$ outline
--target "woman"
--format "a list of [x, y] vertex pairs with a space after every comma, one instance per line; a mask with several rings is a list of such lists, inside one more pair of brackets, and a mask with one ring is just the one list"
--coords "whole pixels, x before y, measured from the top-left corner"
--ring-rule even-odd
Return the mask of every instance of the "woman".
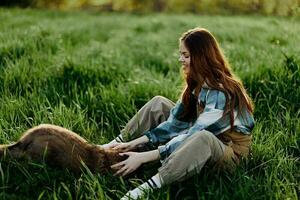
[[[215, 38], [208, 30], [201, 28], [195, 28], [184, 33], [180, 39], [180, 56], [179, 60], [182, 64], [186, 85], [181, 98], [176, 104], [163, 97], [155, 97], [142, 108], [129, 122], [118, 137], [103, 147], [116, 149], [123, 152], [122, 155], [129, 155], [127, 159], [110, 167], [117, 170], [116, 175], [124, 176], [136, 170], [141, 164], [161, 159], [162, 166], [158, 169], [158, 173], [146, 182], [126, 194], [122, 199], [136, 199], [142, 196], [145, 191], [161, 187], [176, 181], [181, 181], [199, 172], [205, 164], [232, 168], [238, 163], [240, 158], [248, 155], [251, 141], [251, 131], [254, 127], [253, 110], [253, 105], [240, 80], [234, 76]], [[143, 152], [133, 152], [137, 147], [144, 144], [151, 144], [157, 148], [151, 151]], [[136, 139], [126, 142], [122, 140], [130, 137]]]

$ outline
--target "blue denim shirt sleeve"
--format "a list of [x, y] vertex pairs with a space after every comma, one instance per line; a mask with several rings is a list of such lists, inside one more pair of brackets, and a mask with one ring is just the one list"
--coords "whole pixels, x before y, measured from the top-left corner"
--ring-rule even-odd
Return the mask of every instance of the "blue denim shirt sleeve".
[[[209, 127], [211, 127], [215, 125], [219, 126], [218, 122], [223, 116], [224, 111], [226, 103], [226, 98], [223, 92], [216, 90], [209, 90], [207, 94], [206, 99], [204, 110], [198, 117], [193, 126], [189, 129], [188, 134], [194, 134], [195, 132], [203, 130]], [[229, 123], [226, 123], [226, 127], [227, 125]], [[220, 124], [221, 126], [225, 124]]]
[[189, 123], [178, 120], [179, 115], [183, 112], [183, 106], [181, 102], [179, 100], [175, 106], [175, 107], [171, 109], [170, 114], [167, 120], [159, 125], [155, 128], [144, 133], [149, 139], [152, 144], [157, 146], [159, 144], [165, 143], [171, 139], [175, 137], [183, 131], [189, 128]]
[[158, 147], [158, 148], [160, 155], [161, 160], [163, 160], [167, 157], [180, 145], [181, 145], [184, 140], [194, 133], [202, 130], [211, 125], [215, 123], [220, 119], [221, 119], [225, 108], [225, 103], [226, 99], [224, 94], [220, 91], [214, 90], [210, 90], [206, 95], [204, 112], [199, 115], [199, 116], [192, 127], [188, 129], [185, 134], [179, 135], [173, 138], [166, 144]]
[[243, 109], [241, 113], [239, 113], [239, 114], [236, 121], [235, 126], [236, 124], [235, 129], [237, 132], [241, 132], [245, 134], [250, 134], [253, 129], [255, 125], [255, 120], [254, 122], [253, 114], [248, 111], [247, 109]]

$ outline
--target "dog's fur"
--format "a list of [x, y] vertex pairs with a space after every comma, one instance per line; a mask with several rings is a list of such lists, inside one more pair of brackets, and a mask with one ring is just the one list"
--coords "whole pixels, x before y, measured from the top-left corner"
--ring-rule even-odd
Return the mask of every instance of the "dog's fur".
[[83, 163], [93, 172], [107, 173], [111, 170], [110, 166], [127, 158], [127, 156], [120, 156], [119, 152], [111, 150], [104, 150], [101, 146], [90, 144], [84, 139], [75, 133], [67, 129], [58, 126], [47, 124], [43, 124], [36, 127], [32, 128], [25, 132], [22, 136], [16, 143], [9, 145], [0, 145], [0, 157], [7, 157], [17, 159], [23, 158], [40, 162], [44, 162], [55, 167], [66, 168], [77, 173], [82, 171]]

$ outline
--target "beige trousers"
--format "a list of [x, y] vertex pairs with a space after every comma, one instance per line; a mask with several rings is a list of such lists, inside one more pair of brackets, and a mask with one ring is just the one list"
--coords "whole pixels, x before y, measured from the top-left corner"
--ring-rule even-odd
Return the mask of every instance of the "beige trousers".
[[[205, 164], [219, 167], [227, 169], [234, 169], [235, 165], [239, 163], [239, 157], [248, 155], [251, 142], [251, 136], [235, 132], [226, 132], [216, 137], [215, 135], [208, 131], [204, 130], [194, 134], [186, 139], [170, 156], [163, 161], [162, 165], [158, 170], [161, 178], [164, 184], [169, 184], [176, 181], [181, 181], [192, 176], [193, 175], [199, 173]], [[156, 96], [144, 105], [133, 118], [129, 121], [121, 132], [124, 139], [126, 141], [139, 137], [148, 130], [153, 129], [168, 118], [171, 109], [176, 104], [164, 97], [160, 96]]]

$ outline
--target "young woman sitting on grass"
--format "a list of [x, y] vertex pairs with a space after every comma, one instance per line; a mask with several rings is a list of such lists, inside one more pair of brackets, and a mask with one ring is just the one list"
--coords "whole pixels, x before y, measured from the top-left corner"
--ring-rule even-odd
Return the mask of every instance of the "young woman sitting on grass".
[[[161, 159], [162, 166], [158, 169], [158, 173], [135, 189], [128, 192], [122, 199], [137, 199], [149, 191], [177, 181], [181, 181], [200, 172], [204, 165], [208, 165], [232, 169], [239, 161], [241, 157], [248, 155], [251, 142], [251, 131], [254, 127], [253, 110], [253, 104], [241, 82], [233, 73], [215, 38], [208, 30], [201, 28], [195, 28], [184, 33], [180, 39], [180, 61], [182, 65], [186, 86], [180, 99], [176, 104], [166, 98], [159, 96], [155, 97], [142, 107], [138, 112], [128, 123], [117, 138], [107, 144], [103, 145], [104, 148], [111, 148], [121, 151], [123, 155], [128, 155], [127, 159], [110, 167], [117, 170], [116, 175], [125, 176], [135, 171], [141, 164]], [[137, 147], [144, 144], [150, 144], [157, 149], [145, 152], [134, 152]], [[125, 138], [137, 138], [129, 141]]]

